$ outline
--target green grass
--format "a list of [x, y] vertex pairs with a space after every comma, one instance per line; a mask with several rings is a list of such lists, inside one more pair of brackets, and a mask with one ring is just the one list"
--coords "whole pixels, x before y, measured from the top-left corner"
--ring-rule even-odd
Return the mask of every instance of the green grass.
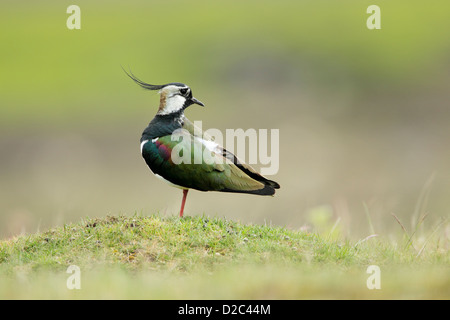
[[[0, 242], [0, 299], [11, 298], [140, 298], [163, 299], [288, 299], [313, 298], [429, 298], [449, 299], [450, 295], [449, 256], [447, 250], [440, 249], [439, 244], [430, 244], [419, 254], [413, 246], [393, 245], [379, 238], [373, 238], [357, 242], [337, 240], [335, 236], [301, 232], [271, 225], [245, 225], [235, 221], [202, 216], [185, 218], [135, 215], [131, 217], [125, 216], [111, 216], [101, 219], [88, 219], [44, 232], [21, 236]], [[369, 275], [365, 272], [368, 266], [374, 264], [381, 267], [381, 290], [369, 290], [365, 284]], [[81, 271], [81, 290], [68, 290], [65, 284], [69, 275], [66, 271], [69, 265], [77, 265]]]

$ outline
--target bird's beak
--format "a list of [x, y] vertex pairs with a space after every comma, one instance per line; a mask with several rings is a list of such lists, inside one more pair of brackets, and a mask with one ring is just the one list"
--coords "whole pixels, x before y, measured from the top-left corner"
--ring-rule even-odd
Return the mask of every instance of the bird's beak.
[[193, 97], [191, 99], [192, 102], [201, 106], [204, 107], [204, 104], [200, 101]]

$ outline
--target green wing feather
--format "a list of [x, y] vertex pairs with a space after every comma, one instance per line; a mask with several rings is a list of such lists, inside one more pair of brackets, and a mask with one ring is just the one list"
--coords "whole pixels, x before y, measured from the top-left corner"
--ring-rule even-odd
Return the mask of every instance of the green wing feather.
[[[215, 191], [248, 193], [264, 195], [273, 195], [275, 192], [274, 187], [263, 181], [259, 181], [253, 178], [234, 163], [227, 157], [222, 154], [210, 151], [200, 138], [198, 134], [194, 136], [192, 127], [185, 130], [181, 130], [175, 135], [170, 135], [158, 138], [156, 142], [148, 142], [143, 149], [143, 156], [152, 171], [174, 184], [184, 187], [205, 191]], [[167, 154], [167, 149], [171, 151], [170, 158]]]
[[[219, 145], [216, 150], [221, 153], [223, 157], [225, 157], [242, 171], [250, 177], [265, 184], [269, 185], [275, 189], [279, 189], [280, 185], [276, 182], [268, 179], [263, 176], [259, 173], [252, 167], [250, 165], [246, 164], [238, 158], [232, 153]], [[208, 141], [213, 141], [212, 137], [202, 131], [199, 127], [196, 126], [191, 122], [186, 117], [182, 128], [186, 130], [192, 135], [201, 138]]]

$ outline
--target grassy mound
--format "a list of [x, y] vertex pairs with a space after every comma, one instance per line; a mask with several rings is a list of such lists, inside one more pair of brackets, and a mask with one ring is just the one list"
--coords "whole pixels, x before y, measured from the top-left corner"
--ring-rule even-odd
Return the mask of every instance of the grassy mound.
[[[88, 219], [41, 233], [21, 236], [0, 242], [0, 298], [114, 298], [193, 299], [251, 299], [348, 298], [450, 298], [449, 252], [435, 247], [419, 254], [413, 248], [404, 246], [398, 248], [379, 239], [370, 239], [354, 243], [337, 240], [329, 236], [295, 231], [267, 225], [247, 225], [225, 219], [204, 217], [166, 218], [157, 215], [148, 217], [138, 216], [112, 216], [101, 219]], [[367, 280], [370, 275], [366, 272], [369, 265], [378, 265], [381, 271], [381, 290], [368, 290]], [[69, 275], [66, 271], [70, 265], [77, 265], [81, 273], [81, 290], [69, 290], [66, 285]]]

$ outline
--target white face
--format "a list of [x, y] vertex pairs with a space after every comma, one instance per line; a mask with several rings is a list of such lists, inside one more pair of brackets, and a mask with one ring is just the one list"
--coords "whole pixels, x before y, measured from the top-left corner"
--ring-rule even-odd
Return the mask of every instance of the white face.
[[160, 104], [160, 108], [158, 114], [165, 115], [163, 114], [168, 114], [176, 112], [182, 109], [187, 99], [188, 98], [184, 97], [190, 93], [190, 87], [182, 87], [173, 85], [169, 85], [160, 90], [161, 99]]

